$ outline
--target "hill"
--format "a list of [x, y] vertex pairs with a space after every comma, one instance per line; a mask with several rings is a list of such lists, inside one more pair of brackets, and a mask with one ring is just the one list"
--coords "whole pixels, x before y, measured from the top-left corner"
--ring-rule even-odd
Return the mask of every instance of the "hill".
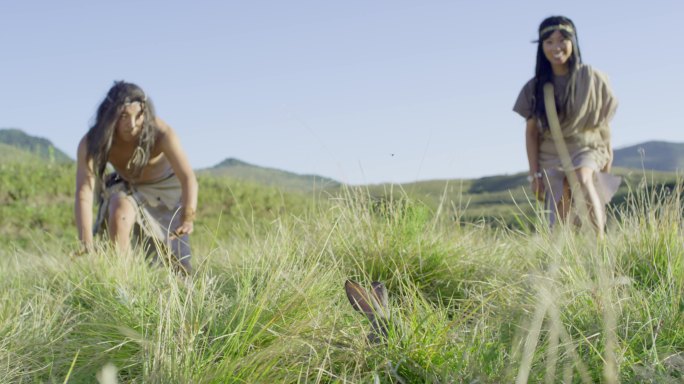
[[[577, 231], [533, 232], [494, 230], [481, 225], [459, 225], [446, 210], [436, 215], [416, 204], [387, 204], [379, 209], [361, 193], [320, 203], [305, 196], [232, 180], [202, 176], [200, 209], [191, 242], [196, 273], [190, 280], [177, 277], [162, 263], [147, 262], [143, 251], [122, 254], [104, 246], [79, 257], [73, 218], [73, 164], [50, 164], [43, 162], [0, 165], [0, 303], [0, 333], [3, 345], [1, 356], [12, 364], [0, 364], [0, 382], [92, 382], [93, 377], [110, 376], [113, 382], [241, 382], [361, 382], [515, 382], [520, 371], [530, 378], [521, 382], [587, 382], [666, 383], [682, 382], [684, 333], [681, 311], [684, 306], [684, 246], [681, 241], [682, 218], [679, 199], [626, 207], [617, 225], [598, 243]], [[343, 281], [350, 279], [369, 287], [371, 281], [382, 281], [385, 289], [375, 289], [385, 313], [391, 313], [379, 343], [369, 344], [370, 321], [353, 311], [360, 301], [344, 300]], [[449, 185], [471, 188], [478, 183], [453, 181]], [[495, 185], [501, 180], [489, 179], [478, 182]]]
[[[369, 193], [377, 199], [393, 199], [400, 195], [398, 191], [413, 199], [420, 201], [434, 209], [440, 206], [454, 209], [459, 218], [468, 221], [476, 221], [481, 219], [502, 221], [508, 226], [518, 221], [517, 217], [531, 212], [529, 188], [526, 180], [527, 172], [521, 172], [510, 175], [495, 175], [475, 179], [429, 180], [397, 185], [383, 184], [367, 186]], [[643, 185], [658, 186], [669, 188], [676, 183], [678, 170], [684, 170], [684, 144], [656, 141], [651, 141], [632, 146], [616, 149], [614, 153], [613, 173], [622, 177], [623, 181], [619, 190], [610, 204], [614, 206], [624, 204], [628, 194]]]
[[[29, 135], [18, 129], [0, 129], [0, 143], [22, 150], [30, 154], [34, 154], [41, 158], [61, 163], [69, 163], [73, 161], [70, 157], [56, 147], [48, 140], [44, 138]], [[8, 160], [7, 156], [2, 156], [2, 160]]]
[[650, 141], [635, 145], [614, 150], [614, 166], [618, 167], [634, 169], [643, 169], [656, 171], [675, 172], [678, 170], [684, 170], [684, 143], [675, 143], [660, 141]]
[[[218, 176], [225, 176], [240, 180], [249, 181], [271, 186], [275, 186], [292, 191], [309, 191], [315, 189], [333, 189], [341, 187], [343, 184], [327, 177], [312, 175], [301, 175], [273, 168], [257, 166], [234, 158], [229, 158], [215, 166], [198, 172]], [[471, 195], [478, 195], [483, 202], [491, 203], [493, 199], [499, 202], [505, 200], [510, 202], [511, 190], [519, 191], [527, 186], [526, 172], [509, 175], [497, 175], [468, 180], [431, 180], [402, 184], [400, 188], [428, 197], [432, 200], [438, 199], [444, 192], [445, 185], [449, 185], [448, 189]], [[614, 167], [618, 174], [625, 175], [644, 170], [657, 172], [659, 178], [670, 178], [676, 176], [667, 174], [684, 168], [684, 144], [658, 141], [652, 141], [614, 150]], [[374, 194], [387, 190], [388, 184], [368, 186]]]
[[238, 180], [247, 181], [270, 186], [275, 186], [288, 191], [299, 191], [303, 192], [316, 190], [336, 188], [341, 186], [341, 183], [329, 178], [316, 175], [303, 175], [272, 168], [258, 166], [233, 158], [228, 158], [215, 166], [210, 168], [199, 170], [198, 174], [232, 178]]
[[[360, 187], [370, 196], [379, 201], [391, 200], [404, 196], [423, 203], [435, 209], [440, 206], [454, 210], [461, 220], [470, 221], [485, 218], [500, 220], [510, 225], [517, 221], [516, 217], [531, 210], [529, 191], [525, 172], [508, 175], [497, 175], [465, 180], [430, 180], [396, 185], [388, 184], [371, 185]], [[629, 191], [640, 185], [646, 175], [649, 179], [648, 184], [671, 185], [676, 181], [676, 171], [684, 168], [684, 144], [652, 141], [615, 150], [614, 173], [623, 176], [624, 182], [612, 204], [621, 204]], [[257, 189], [263, 187], [288, 193], [298, 192], [326, 191], [336, 195], [344, 188], [343, 184], [330, 178], [316, 175], [303, 175], [274, 168], [258, 166], [233, 158], [229, 158], [214, 166], [196, 172], [206, 182], [216, 179], [250, 184]], [[74, 163], [69, 157], [54, 147], [49, 140], [31, 136], [17, 129], [0, 129], [0, 163], [29, 162], [41, 162], [51, 158], [60, 163]]]
[[0, 163], [16, 162], [39, 161], [44, 161], [40, 157], [29, 152], [11, 145], [0, 142]]
[[[474, 179], [436, 180], [420, 181], [398, 185], [384, 184], [373, 185], [364, 187], [373, 198], [379, 201], [388, 201], [401, 199], [405, 196], [415, 201], [419, 201], [433, 210], [446, 209], [454, 212], [454, 219], [463, 222], [485, 222], [497, 226], [501, 225], [517, 227], [523, 225], [520, 218], [533, 214], [534, 199], [531, 195], [525, 172], [515, 174], [491, 176]], [[660, 190], [664, 188], [671, 190], [677, 183], [677, 173], [669, 172], [622, 168], [613, 168], [612, 173], [621, 176], [623, 180], [619, 189], [610, 204], [613, 208], [625, 204], [631, 191], [650, 189]]]

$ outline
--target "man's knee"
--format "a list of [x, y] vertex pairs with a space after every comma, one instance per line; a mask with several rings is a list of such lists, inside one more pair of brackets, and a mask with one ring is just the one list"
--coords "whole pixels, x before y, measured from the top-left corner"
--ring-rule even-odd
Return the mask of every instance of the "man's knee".
[[135, 221], [135, 208], [125, 194], [115, 194], [110, 198], [109, 205], [109, 218], [108, 223], [110, 227], [117, 232], [121, 230], [128, 231], [132, 228]]

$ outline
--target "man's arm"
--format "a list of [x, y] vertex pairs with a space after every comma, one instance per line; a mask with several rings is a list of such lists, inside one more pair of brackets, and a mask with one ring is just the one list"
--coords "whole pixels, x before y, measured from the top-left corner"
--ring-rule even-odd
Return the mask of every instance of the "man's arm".
[[158, 142], [164, 154], [169, 161], [173, 169], [181, 184], [182, 191], [181, 204], [182, 209], [181, 224], [175, 231], [176, 235], [190, 234], [193, 230], [193, 224], [197, 207], [198, 187], [197, 180], [185, 153], [181, 146], [180, 141], [174, 130], [160, 119], [158, 117], [157, 124], [162, 134]]
[[77, 229], [79, 238], [84, 247], [88, 250], [92, 249], [93, 243], [92, 223], [93, 219], [93, 194], [95, 179], [93, 167], [93, 160], [88, 158], [87, 151], [87, 140], [85, 135], [79, 143], [77, 154], [77, 167], [75, 197], [75, 216]]

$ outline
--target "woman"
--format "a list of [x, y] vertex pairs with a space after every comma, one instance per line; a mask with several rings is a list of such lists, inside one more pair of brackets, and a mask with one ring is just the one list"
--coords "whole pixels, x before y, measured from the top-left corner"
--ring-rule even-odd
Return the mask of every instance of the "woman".
[[[157, 251], [171, 251], [185, 274], [191, 271], [188, 235], [192, 234], [197, 202], [198, 188], [196, 178], [177, 137], [173, 129], [155, 115], [153, 105], [141, 88], [134, 84], [121, 81], [114, 84], [98, 108], [95, 123], [81, 140], [78, 147], [75, 204], [76, 224], [80, 240], [87, 250], [93, 249], [93, 234], [107, 230], [110, 238], [120, 250], [130, 249], [132, 229], [139, 228], [133, 236], [141, 235]], [[93, 231], [92, 204], [94, 191], [101, 198], [97, 220]], [[115, 172], [105, 176], [107, 164], [111, 165]]]
[[604, 74], [582, 63], [575, 25], [570, 19], [562, 16], [554, 16], [546, 19], [540, 24], [535, 75], [522, 89], [513, 109], [526, 120], [526, 145], [532, 191], [540, 199], [544, 199], [550, 212], [550, 224], [567, 219], [570, 209], [573, 189], [563, 171], [558, 145], [552, 138], [544, 101], [543, 86], [548, 82], [553, 83], [557, 112], [564, 143], [568, 149], [579, 187], [587, 204], [589, 218], [600, 234], [604, 231], [606, 198], [602, 192], [603, 188], [598, 178], [599, 172], [609, 172], [612, 162], [612, 153], [609, 123], [615, 112], [617, 104]]

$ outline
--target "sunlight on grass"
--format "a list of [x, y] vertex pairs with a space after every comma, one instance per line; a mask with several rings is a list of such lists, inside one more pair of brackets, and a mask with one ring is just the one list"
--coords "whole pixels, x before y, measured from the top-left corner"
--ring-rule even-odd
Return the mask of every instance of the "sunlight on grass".
[[[518, 218], [539, 229], [535, 232], [460, 223], [461, 209], [444, 200], [437, 211], [411, 199], [402, 191], [392, 191], [385, 200], [374, 198], [366, 189], [349, 189], [339, 196], [303, 203], [307, 209], [257, 217], [249, 206], [239, 205], [240, 215], [232, 214], [231, 236], [224, 237], [220, 223], [208, 225], [195, 236], [193, 263], [198, 268], [193, 278], [182, 278], [163, 265], [151, 266], [140, 252], [123, 256], [104, 246], [93, 254], [74, 258], [69, 245], [57, 237], [35, 238], [31, 247], [0, 247], [0, 377], [2, 382], [240, 383], [267, 382], [381, 382], [385, 383], [490, 382], [679, 382], [684, 374], [678, 363], [684, 358], [684, 249], [682, 245], [682, 210], [679, 190], [656, 196], [645, 190], [635, 191], [611, 224], [603, 242], [566, 228], [548, 232], [535, 214]], [[349, 277], [368, 286], [372, 280], [383, 281], [388, 289], [392, 321], [386, 342], [372, 347], [365, 339], [371, 325], [349, 305], [342, 286]]]

